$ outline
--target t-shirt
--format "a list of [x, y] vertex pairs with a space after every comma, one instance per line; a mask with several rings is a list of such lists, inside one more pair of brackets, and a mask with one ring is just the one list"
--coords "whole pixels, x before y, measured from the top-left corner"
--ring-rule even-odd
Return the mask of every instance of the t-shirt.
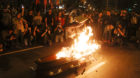
[[131, 23], [133, 24], [137, 24], [138, 22], [136, 15], [135, 17], [134, 15], [131, 19]]
[[42, 17], [40, 16], [35, 16], [33, 20], [34, 20], [34, 24], [37, 25], [41, 25], [42, 21]]
[[56, 35], [57, 33], [58, 35], [63, 33], [63, 29], [60, 27], [58, 27], [56, 31]]
[[50, 16], [48, 13], [47, 18], [47, 24], [50, 25], [51, 25], [53, 21], [52, 22], [53, 17], [52, 13]]
[[27, 18], [26, 19], [29, 25], [31, 25], [33, 21], [33, 16], [29, 15], [25, 17]]
[[15, 30], [18, 29], [16, 30], [21, 30], [21, 32], [24, 32], [25, 28], [24, 30], [23, 20], [25, 19], [20, 18], [22, 19], [16, 19], [15, 22], [16, 27]]

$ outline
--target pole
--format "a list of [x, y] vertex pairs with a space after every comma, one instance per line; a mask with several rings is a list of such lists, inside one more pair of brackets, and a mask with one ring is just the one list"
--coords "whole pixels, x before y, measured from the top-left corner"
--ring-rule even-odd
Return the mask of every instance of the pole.
[[106, 0], [106, 8], [108, 11], [109, 5], [109, 0]]

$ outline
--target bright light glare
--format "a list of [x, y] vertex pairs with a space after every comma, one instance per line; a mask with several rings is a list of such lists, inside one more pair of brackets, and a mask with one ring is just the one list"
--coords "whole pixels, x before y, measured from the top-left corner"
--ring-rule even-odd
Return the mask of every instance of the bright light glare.
[[92, 29], [91, 27], [85, 27], [83, 31], [79, 33], [79, 36], [75, 39], [74, 40], [74, 44], [70, 47], [64, 47], [57, 55], [56, 53], [57, 59], [68, 57], [71, 57], [75, 59], [81, 59], [86, 56], [90, 55], [96, 51], [98, 48], [99, 50], [99, 46], [96, 42], [95, 44], [95, 40], [93, 40], [89, 39], [93, 36]]

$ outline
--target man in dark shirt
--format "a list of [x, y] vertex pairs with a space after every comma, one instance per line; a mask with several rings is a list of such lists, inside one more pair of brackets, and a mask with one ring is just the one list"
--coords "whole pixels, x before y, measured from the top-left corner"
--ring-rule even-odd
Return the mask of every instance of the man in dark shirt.
[[33, 29], [32, 25], [33, 21], [33, 12], [34, 11], [30, 10], [28, 16], [27, 14], [26, 19], [30, 28], [31, 26]]
[[48, 43], [49, 45], [50, 47], [52, 43], [51, 39], [52, 41], [51, 37], [51, 33], [50, 28], [47, 24], [44, 24], [43, 27], [41, 35], [41, 39], [45, 45], [46, 44]]
[[49, 11], [46, 17], [47, 17], [47, 23], [49, 27], [50, 27], [52, 32], [54, 31], [54, 20], [52, 12], [52, 10], [49, 10]]

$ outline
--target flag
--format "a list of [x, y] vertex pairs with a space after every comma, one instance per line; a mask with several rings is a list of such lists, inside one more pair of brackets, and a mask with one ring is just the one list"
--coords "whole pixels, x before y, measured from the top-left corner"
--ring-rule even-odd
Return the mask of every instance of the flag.
[[40, 4], [40, 0], [36, 0], [36, 5]]
[[59, 5], [59, 0], [56, 0], [56, 5]]
[[49, 0], [49, 4], [52, 4], [51, 0]]
[[44, 7], [48, 6], [47, 5], [47, 0], [44, 0]]

